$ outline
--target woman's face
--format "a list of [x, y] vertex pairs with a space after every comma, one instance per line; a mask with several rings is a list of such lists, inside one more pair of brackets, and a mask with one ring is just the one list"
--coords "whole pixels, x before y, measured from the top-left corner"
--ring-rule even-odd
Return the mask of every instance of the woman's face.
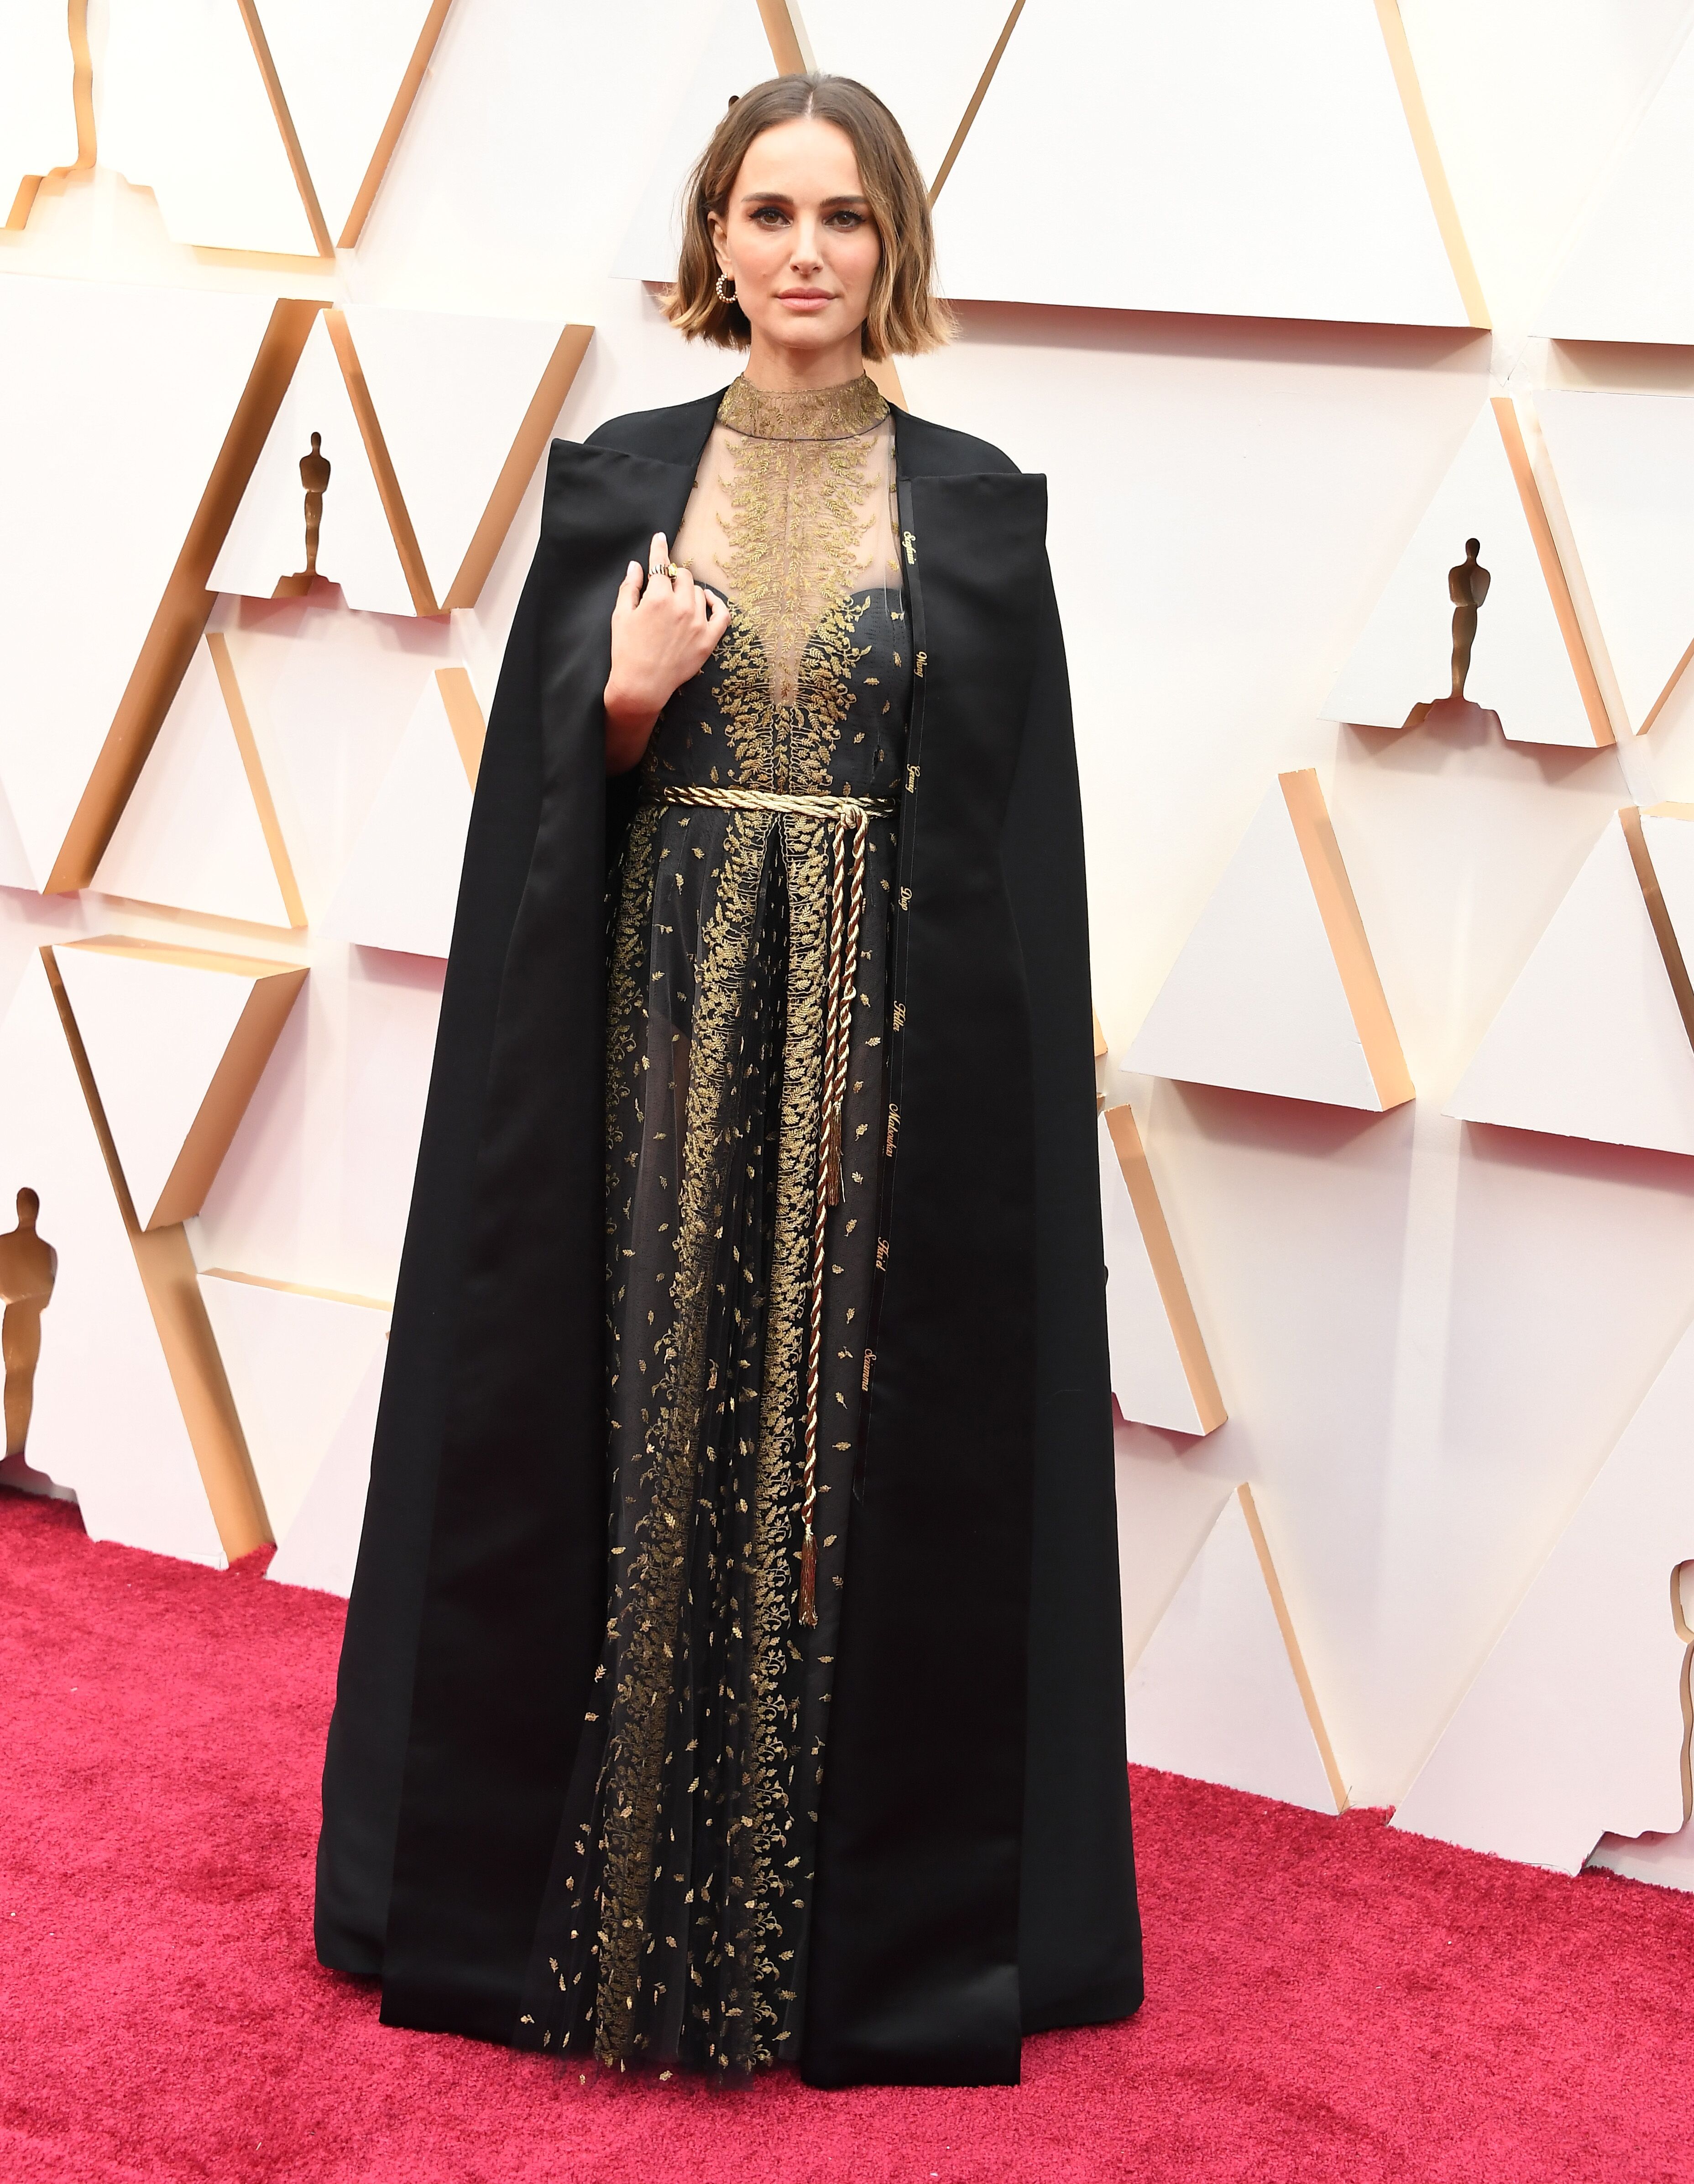
[[882, 244], [863, 191], [853, 145], [843, 130], [814, 117], [803, 117], [766, 129], [749, 145], [729, 194], [725, 216], [711, 215], [711, 227], [721, 266], [734, 280], [736, 298], [758, 337], [788, 350], [822, 350], [855, 337], [866, 316]]

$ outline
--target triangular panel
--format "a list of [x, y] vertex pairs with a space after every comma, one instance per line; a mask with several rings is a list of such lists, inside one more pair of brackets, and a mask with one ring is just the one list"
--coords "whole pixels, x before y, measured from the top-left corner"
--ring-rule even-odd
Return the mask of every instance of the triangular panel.
[[411, 722], [364, 827], [321, 930], [355, 944], [445, 958], [451, 939], [474, 778], [449, 717], [444, 682], [459, 708], [476, 704], [461, 671], [440, 671], [425, 685]]
[[1678, 1564], [1694, 1557], [1694, 1469], [1688, 1459], [1688, 1420], [1694, 1409], [1694, 1329], [1684, 1334], [1535, 1579], [1395, 1814], [1394, 1825], [1471, 1847], [1574, 1874], [1604, 1832], [1677, 1831], [1687, 1815], [1683, 1771], [1686, 1738], [1682, 1695], [1690, 1637], [1673, 1585]]
[[198, 1212], [305, 978], [306, 970], [258, 959], [109, 938], [64, 945], [54, 952], [140, 1223], [146, 1229], [169, 1226]]
[[1101, 1115], [1098, 1124], [1104, 1243], [1107, 1271], [1106, 1304], [1113, 1391], [1123, 1418], [1190, 1435], [1209, 1434], [1226, 1416], [1130, 1109], [1123, 1105]]
[[210, 561], [247, 478], [247, 467], [306, 334], [309, 307], [253, 296], [13, 277], [0, 282], [0, 410], [30, 424], [8, 442], [8, 519], [0, 527], [0, 651], [7, 660], [7, 698], [0, 711], [0, 774], [36, 887], [86, 887], [206, 621]]
[[[1274, 9], [1241, 7], [1233, 0], [1191, 0], [1187, 7], [1098, 7], [1088, 0], [1054, 0], [1023, 9], [936, 207], [937, 237], [945, 285], [956, 297], [1109, 308], [1455, 326], [1468, 322], [1375, 10], [1354, 0], [1295, 0]], [[1102, 251], [1088, 220], [1055, 220], [1053, 206], [1109, 203], [1140, 208]]]
[[1569, 252], [1534, 321], [1541, 332], [1562, 338], [1694, 344], [1694, 36], [1689, 36], [1589, 206]]
[[343, 248], [354, 245], [446, 17], [450, 0], [259, 0], [264, 35], [327, 233]]
[[588, 342], [589, 329], [569, 326], [561, 320], [521, 320], [354, 308], [347, 312], [348, 325], [434, 597], [446, 607], [471, 606], [545, 447]]
[[[1694, 1053], [1622, 823], [1614, 819], [1600, 837], [1512, 987], [1445, 1110], [1462, 1119], [1694, 1155]], [[1668, 850], [1663, 860], [1674, 883], [1680, 867]]]
[[1245, 1484], [1232, 1493], [1127, 1680], [1128, 1752], [1132, 1761], [1330, 1814], [1346, 1808], [1346, 1791], [1315, 1702], [1249, 1488]]
[[1268, 793], [1156, 997], [1123, 1065], [1127, 1070], [1380, 1112], [1412, 1096], [1412, 1087], [1314, 775], [1303, 772], [1284, 775]]
[[281, 1548], [373, 1360], [382, 1356], [390, 1308], [382, 1303], [348, 1299], [210, 1269], [201, 1274], [201, 1289], [227, 1373], [272, 1532]]
[[221, 1568], [226, 1559], [148, 1297], [44, 968], [32, 958], [0, 1032], [0, 1228], [11, 1228], [17, 1191], [32, 1188], [40, 1200], [38, 1233], [59, 1254], [53, 1292], [44, 1310], [26, 1451], [33, 1467], [75, 1490], [89, 1535]]
[[377, 1346], [268, 1570], [267, 1578], [348, 1596], [351, 1591], [362, 1529], [373, 1443], [387, 1357], [386, 1340]]
[[1483, 407], [1408, 543], [1324, 706], [1325, 716], [1341, 721], [1400, 729], [1450, 694], [1452, 679], [1454, 604], [1448, 590], [1450, 573], [1466, 561], [1468, 539], [1477, 538], [1490, 582], [1478, 616], [1464, 695], [1495, 713], [1510, 739], [1591, 748], [1612, 739], [1528, 463], [1522, 426], [1513, 404], [1502, 398]]
[[100, 160], [134, 184], [153, 189], [170, 235], [180, 243], [315, 257], [320, 249], [239, 0], [109, 0], [105, 37], [95, 81]]
[[211, 574], [214, 588], [270, 598], [299, 583], [307, 565], [305, 488], [299, 465], [312, 454], [311, 435], [320, 434], [320, 454], [330, 462], [329, 483], [323, 490], [316, 574], [339, 586], [349, 607], [406, 616], [416, 610], [414, 596], [329, 326], [320, 313], [311, 332]]
[[165, 722], [94, 877], [94, 888], [108, 894], [194, 911], [214, 916], [287, 928], [304, 926], [305, 920], [222, 637], [215, 633], [198, 648]]
[[1685, 396], [1552, 390], [1537, 394], [1536, 404], [1546, 447], [1606, 649], [1633, 730], [1649, 727], [1694, 647], [1694, 398]]

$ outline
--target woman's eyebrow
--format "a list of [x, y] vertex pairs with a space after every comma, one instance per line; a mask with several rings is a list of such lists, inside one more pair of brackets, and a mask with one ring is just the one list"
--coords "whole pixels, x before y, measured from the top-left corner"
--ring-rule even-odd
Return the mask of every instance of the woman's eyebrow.
[[[766, 203], [791, 207], [794, 201], [788, 193], [774, 190], [747, 192], [740, 201], [744, 205]], [[843, 207], [868, 207], [868, 199], [861, 194], [849, 193], [825, 198], [820, 201], [822, 205], [831, 209]]]

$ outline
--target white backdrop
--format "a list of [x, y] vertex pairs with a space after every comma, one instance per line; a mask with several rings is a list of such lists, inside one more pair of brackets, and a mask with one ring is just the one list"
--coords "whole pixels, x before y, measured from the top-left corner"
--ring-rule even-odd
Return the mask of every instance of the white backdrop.
[[[931, 173], [950, 157], [936, 217], [961, 338], [898, 370], [912, 409], [992, 440], [1051, 482], [1051, 543], [1077, 700], [1106, 1096], [1130, 1100], [1229, 1420], [1202, 1440], [1124, 1424], [1117, 1443], [1127, 1652], [1140, 1656], [1238, 1484], [1247, 1481], [1317, 1710], [1353, 1802], [1400, 1802], [1694, 1314], [1694, 1166], [1673, 1153], [1461, 1121], [1442, 1112], [1491, 1020], [1617, 807], [1694, 796], [1694, 682], [1684, 677], [1647, 735], [1632, 738], [1593, 599], [1633, 594], [1629, 523], [1586, 532], [1548, 476], [1543, 492], [1619, 741], [1588, 749], [1507, 739], [1481, 714], [1402, 731], [1329, 721], [1323, 706], [1486, 395], [1604, 387], [1673, 401], [1694, 382], [1694, 92], [1684, 0], [1026, 0], [968, 131], [956, 133], [1006, 20], [1000, 1], [921, 0], [908, 8], [642, 0], [451, 0], [356, 242], [322, 257], [231, 0], [91, 0], [89, 45], [100, 164], [45, 181], [0, 237], [0, 408], [8, 439], [44, 452], [5, 503], [0, 592], [33, 604], [4, 634], [31, 669], [0, 688], [0, 788], [26, 800], [39, 726], [18, 694], [155, 610], [162, 572], [98, 545], [167, 490], [182, 442], [182, 363], [115, 337], [63, 385], [16, 362], [35, 323], [23, 282], [76, 282], [123, 324], [125, 292], [320, 299], [366, 315], [398, 310], [594, 330], [555, 426], [561, 435], [723, 384], [734, 360], [677, 341], [635, 270], [660, 275], [678, 164], [726, 97], [772, 67], [768, 24], [906, 109]], [[441, 961], [320, 930], [436, 670], [462, 665], [485, 712], [538, 523], [539, 473], [521, 496], [476, 604], [437, 617], [354, 612], [339, 599], [219, 596], [214, 607], [309, 924], [291, 931], [199, 908], [187, 851], [175, 899], [0, 887], [0, 1004], [25, 991], [42, 944], [115, 933], [311, 967], [187, 1237], [197, 1265], [374, 1304], [392, 1297], [440, 989]], [[1276, 774], [1315, 766], [1418, 1097], [1384, 1114], [1123, 1072], [1122, 1060]], [[343, 220], [414, 42], [443, 12], [391, 0], [280, 0], [293, 43], [272, 47], [302, 145], [323, 142], [320, 218]], [[23, 176], [78, 157], [64, 0], [0, 0], [0, 54], [42, 55], [0, 101], [0, 210]], [[412, 432], [439, 466], [504, 460], [471, 378], [443, 393], [420, 342]], [[1694, 577], [1664, 578], [1686, 499], [1670, 467], [1650, 559], [1694, 632]], [[36, 1156], [8, 1083], [0, 1083], [0, 1204]], [[329, 521], [356, 504], [357, 444], [337, 451], [320, 567], [337, 576]], [[1652, 1730], [1664, 1830], [1680, 1819], [1680, 1751]], [[1510, 1819], [1439, 1830], [1513, 1851]], [[31, 1448], [35, 1463], [75, 1485], [79, 1451]], [[1494, 603], [1483, 608], [1472, 688], [1483, 704]], [[1652, 504], [1636, 432], [1630, 489]], [[1663, 1577], [1694, 1549], [1665, 1536]]]

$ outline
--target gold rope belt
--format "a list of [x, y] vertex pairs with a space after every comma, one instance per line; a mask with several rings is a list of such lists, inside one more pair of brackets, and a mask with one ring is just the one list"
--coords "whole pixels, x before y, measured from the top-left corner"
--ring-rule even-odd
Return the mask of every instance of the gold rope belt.
[[865, 890], [867, 839], [870, 819], [894, 816], [894, 800], [820, 794], [791, 794], [738, 787], [676, 786], [658, 789], [656, 800], [664, 804], [796, 816], [818, 821], [833, 829], [820, 1122], [813, 1231], [803, 1479], [804, 1542], [802, 1550], [800, 1621], [805, 1626], [816, 1625], [815, 1518], [827, 1211], [840, 1203], [843, 1114], [850, 1067], [853, 994]]

